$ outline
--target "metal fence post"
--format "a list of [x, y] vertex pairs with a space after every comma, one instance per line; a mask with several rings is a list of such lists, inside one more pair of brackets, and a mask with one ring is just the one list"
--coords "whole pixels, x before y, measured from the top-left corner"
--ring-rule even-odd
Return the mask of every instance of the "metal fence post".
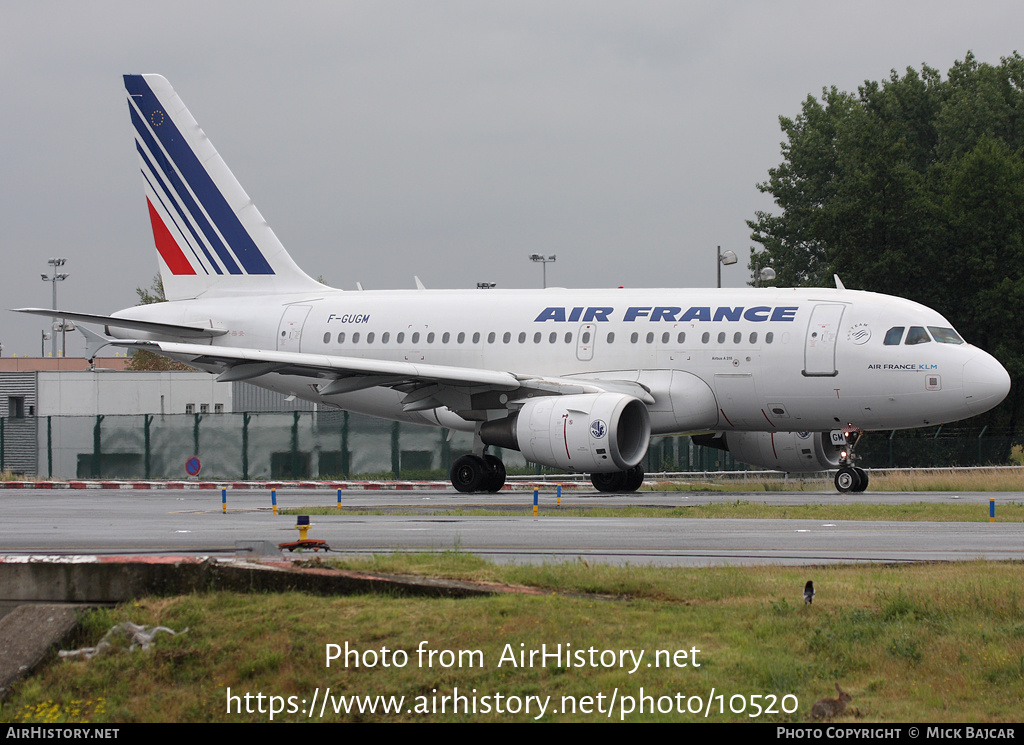
[[243, 412], [243, 418], [242, 441], [242, 479], [247, 481], [249, 478], [248, 447], [248, 428], [251, 418], [249, 412]]
[[348, 446], [349, 424], [349, 419], [350, 415], [348, 411], [343, 411], [343, 418], [341, 436], [341, 459], [343, 475], [346, 479], [350, 479], [349, 444]]
[[101, 461], [102, 457], [101, 438], [101, 424], [105, 415], [97, 415], [93, 433], [93, 451], [91, 467], [91, 476], [99, 479], [102, 475], [102, 468]]
[[393, 476], [396, 479], [400, 478], [400, 440], [399, 431], [400, 423], [397, 421], [393, 421], [391, 427], [391, 461]]
[[199, 425], [202, 419], [201, 414], [194, 414], [193, 435], [193, 455], [197, 456], [200, 454], [199, 443]]
[[144, 479], [151, 479], [151, 424], [155, 416], [147, 413], [144, 417]]
[[298, 433], [300, 412], [297, 410], [293, 412], [293, 421], [291, 435], [291, 479], [298, 479]]

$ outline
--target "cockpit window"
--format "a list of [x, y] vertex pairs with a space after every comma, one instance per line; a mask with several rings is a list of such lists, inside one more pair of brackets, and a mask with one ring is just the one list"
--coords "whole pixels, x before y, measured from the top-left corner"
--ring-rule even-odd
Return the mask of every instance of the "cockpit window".
[[885, 337], [884, 342], [885, 345], [899, 345], [906, 327], [898, 326], [900, 327], [894, 327], [888, 330]]
[[951, 328], [935, 327], [928, 327], [934, 339], [939, 343], [964, 344], [964, 341], [955, 330]]
[[905, 341], [905, 345], [913, 345], [930, 342], [931, 339], [923, 327], [911, 327], [908, 333]]

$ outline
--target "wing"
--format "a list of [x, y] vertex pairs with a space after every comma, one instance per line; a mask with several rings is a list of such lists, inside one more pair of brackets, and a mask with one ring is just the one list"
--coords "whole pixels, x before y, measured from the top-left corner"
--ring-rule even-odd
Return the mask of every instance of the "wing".
[[504, 371], [303, 353], [144, 340], [110, 340], [113, 345], [152, 351], [218, 375], [219, 382], [248, 380], [272, 373], [306, 377], [322, 398], [377, 387], [392, 388], [404, 394], [401, 403], [405, 413], [446, 407], [466, 419], [483, 421], [494, 417], [492, 412], [502, 409], [515, 410], [529, 398], [539, 395], [569, 395], [610, 391], [627, 393], [649, 404], [655, 401], [647, 388], [637, 382], [576, 379], [515, 373]]

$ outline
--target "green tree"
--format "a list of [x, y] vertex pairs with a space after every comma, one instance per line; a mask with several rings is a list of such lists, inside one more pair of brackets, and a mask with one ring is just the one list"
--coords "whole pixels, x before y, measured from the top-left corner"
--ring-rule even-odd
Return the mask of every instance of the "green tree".
[[[127, 364], [126, 369], [134, 371], [195, 371], [191, 367], [142, 349], [136, 349]], [[155, 274], [151, 287], [147, 289], [140, 287], [136, 288], [136, 292], [140, 299], [140, 305], [144, 305], [162, 302], [166, 302], [162, 280], [159, 274]]]
[[163, 285], [162, 278], [158, 272], [153, 278], [153, 282], [150, 288], [146, 289], [141, 287], [136, 287], [136, 292], [140, 300], [140, 305], [147, 305], [162, 302], [166, 302], [166, 298]]
[[1024, 331], [1018, 311], [1024, 298], [1024, 58], [1015, 53], [996, 66], [977, 62], [971, 53], [953, 65], [944, 81], [937, 71], [926, 66], [878, 82], [866, 81], [855, 94], [828, 88], [819, 99], [808, 97], [795, 118], [780, 117], [783, 161], [758, 188], [774, 198], [776, 210], [759, 212], [748, 223], [763, 250], [752, 254], [750, 265], [754, 278], [762, 267], [770, 265], [778, 273], [774, 284], [789, 286], [831, 285], [832, 274], [839, 274], [846, 286], [907, 297], [934, 308], [950, 319], [967, 340], [993, 353], [1009, 369], [1014, 384], [1007, 402], [984, 418], [987, 423], [1016, 425], [1024, 400], [1017, 392], [1024, 379]]

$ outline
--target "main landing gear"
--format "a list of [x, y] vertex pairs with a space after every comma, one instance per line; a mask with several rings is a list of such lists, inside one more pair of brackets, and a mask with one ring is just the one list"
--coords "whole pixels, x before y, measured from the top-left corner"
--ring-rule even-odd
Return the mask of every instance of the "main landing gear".
[[[494, 493], [500, 491], [506, 480], [506, 470], [501, 460], [493, 455], [466, 454], [460, 457], [454, 462], [450, 470], [450, 480], [456, 490], [463, 493], [486, 492]], [[641, 464], [625, 471], [590, 474], [591, 481], [595, 488], [603, 492], [634, 492], [643, 484], [645, 473]]]
[[467, 454], [457, 459], [453, 464], [450, 470], [450, 480], [457, 491], [465, 493], [480, 492], [498, 492], [505, 483], [506, 475], [506, 470], [501, 460], [493, 455], [485, 454], [481, 456], [473, 454]]
[[643, 484], [645, 473], [642, 465], [638, 465], [625, 471], [606, 473], [593, 473], [590, 477], [592, 483], [596, 489], [602, 492], [634, 492]]
[[843, 449], [840, 460], [840, 467], [834, 478], [834, 483], [837, 490], [842, 493], [852, 492], [857, 493], [865, 491], [869, 482], [869, 476], [865, 470], [854, 465], [855, 458], [854, 449], [862, 434], [859, 430], [853, 443], [848, 443], [847, 447]]

